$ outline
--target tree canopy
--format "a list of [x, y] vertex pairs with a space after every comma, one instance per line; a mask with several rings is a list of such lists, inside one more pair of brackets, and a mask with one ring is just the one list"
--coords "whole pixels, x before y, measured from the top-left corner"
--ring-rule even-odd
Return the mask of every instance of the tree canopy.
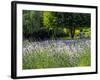
[[[73, 38], [74, 38], [75, 31], [77, 28], [81, 29], [85, 27], [90, 27], [91, 25], [90, 26], [91, 22], [91, 15], [88, 13], [81, 13], [65, 12], [55, 12], [51, 11], [53, 12], [47, 11], [38, 11], [24, 10], [23, 13], [23, 32], [25, 35], [35, 33], [33, 32], [38, 32], [38, 31], [42, 32], [39, 30], [44, 29], [45, 29], [47, 30], [42, 30], [44, 31], [48, 30], [47, 31], [49, 34], [51, 29], [52, 30], [52, 34], [55, 35], [55, 34], [59, 28], [62, 29], [66, 29], [65, 28], [69, 30], [70, 37]], [[59, 30], [61, 31], [63, 30]], [[49, 35], [51, 35], [50, 33]]]
[[90, 18], [90, 14], [86, 13], [70, 13], [66, 12], [68, 13], [62, 12], [46, 12], [42, 13], [44, 14], [44, 20], [43, 18], [44, 22], [44, 25], [47, 27], [52, 28], [56, 28], [60, 27], [64, 28], [68, 28], [70, 31], [71, 38], [73, 38], [75, 33], [75, 29], [81, 27], [79, 28], [83, 27], [81, 28], [86, 27], [90, 27], [90, 20], [91, 22]]

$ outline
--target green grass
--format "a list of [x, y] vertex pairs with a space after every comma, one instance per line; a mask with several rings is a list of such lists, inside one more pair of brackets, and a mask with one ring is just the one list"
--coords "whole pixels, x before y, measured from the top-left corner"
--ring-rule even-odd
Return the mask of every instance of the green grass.
[[55, 54], [50, 53], [53, 55], [47, 55], [49, 54], [45, 51], [42, 52], [30, 53], [29, 53], [25, 55], [24, 54], [23, 61], [23, 69], [31, 69], [46, 68], [50, 68], [65, 67], [70, 67], [85, 66], [90, 66], [91, 63], [90, 58], [90, 53], [86, 51], [85, 52], [87, 53], [83, 54], [83, 53], [77, 57], [77, 55], [75, 55], [71, 56], [65, 53], [63, 53], [59, 54], [61, 53]]
[[60, 54], [54, 54], [50, 53], [53, 55], [49, 55], [45, 52], [47, 51], [45, 51], [41, 53], [32, 53], [26, 54], [23, 58], [23, 69], [30, 69], [43, 68], [52, 68], [59, 67], [63, 67], [70, 66], [68, 67], [72, 66], [70, 63], [69, 58], [67, 54], [62, 54], [64, 53]]
[[87, 47], [86, 46], [85, 51], [80, 57], [79, 66], [87, 66], [91, 65], [91, 54], [89, 53], [91, 53], [89, 48]]

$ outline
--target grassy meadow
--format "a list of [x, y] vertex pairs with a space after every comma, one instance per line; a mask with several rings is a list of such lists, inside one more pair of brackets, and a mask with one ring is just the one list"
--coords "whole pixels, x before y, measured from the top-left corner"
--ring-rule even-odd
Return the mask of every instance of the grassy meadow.
[[61, 41], [56, 41], [56, 43], [53, 39], [52, 41], [50, 40], [51, 41], [35, 42], [29, 43], [32, 45], [28, 45], [30, 46], [26, 49], [29, 49], [22, 52], [24, 52], [23, 55], [23, 69], [31, 69], [46, 68], [52, 68], [67, 67], [71, 67], [86, 66], [90, 66], [91, 64], [90, 44], [90, 40], [86, 40], [85, 42], [83, 41], [78, 41], [74, 43], [73, 42], [73, 41], [69, 43], [68, 42], [70, 41], [65, 41], [59, 40]]

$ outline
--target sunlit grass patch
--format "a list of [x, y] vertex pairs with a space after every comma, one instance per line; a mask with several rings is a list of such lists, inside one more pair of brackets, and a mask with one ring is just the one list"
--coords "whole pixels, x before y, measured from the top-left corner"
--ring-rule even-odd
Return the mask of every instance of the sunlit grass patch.
[[86, 47], [84, 53], [81, 55], [80, 59], [79, 66], [90, 66], [91, 64], [91, 53], [90, 55], [91, 51], [90, 53], [90, 48]]

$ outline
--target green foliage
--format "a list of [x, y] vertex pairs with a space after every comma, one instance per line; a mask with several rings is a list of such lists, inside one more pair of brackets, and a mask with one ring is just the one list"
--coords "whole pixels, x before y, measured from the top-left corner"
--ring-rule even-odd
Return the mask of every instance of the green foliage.
[[49, 27], [51, 27], [51, 24], [50, 24], [53, 18], [52, 16], [52, 12], [44, 12], [43, 15], [43, 20], [44, 26]]
[[61, 27], [59, 28], [63, 27], [63, 23], [62, 22], [63, 18], [62, 17], [63, 13], [58, 12], [60, 13], [56, 12], [43, 12], [43, 20], [44, 26], [48, 27], [49, 28], [50, 28], [54, 29], [57, 28]]
[[44, 13], [43, 17], [43, 21], [44, 25], [45, 26], [49, 28], [54, 28], [54, 29], [59, 27], [62, 28], [69, 28], [70, 34], [73, 39], [75, 33], [75, 29], [80, 28], [78, 27], [83, 27], [81, 28], [88, 26], [86, 27], [90, 27], [90, 20], [91, 22], [90, 17], [92, 15], [85, 13], [70, 13], [56, 12], [44, 12], [43, 15]]
[[23, 10], [23, 33], [26, 35], [31, 34], [35, 31], [39, 30], [40, 26], [41, 26], [40, 23], [41, 18], [40, 19], [41, 14], [40, 16], [40, 12], [36, 11], [33, 11]]
[[[64, 33], [63, 29], [66, 28], [68, 30], [65, 37], [67, 37], [68, 34], [71, 38], [75, 38], [74, 37], [76, 33], [75, 30], [77, 29], [90, 28], [91, 21], [90, 17], [92, 16], [88, 13], [74, 13], [70, 12], [72, 13], [66, 12], [58, 12], [42, 11], [37, 11], [23, 10], [23, 32], [24, 36], [33, 35], [31, 34], [38, 33], [36, 34], [40, 33], [39, 34], [41, 33], [42, 35], [41, 31], [46, 29], [46, 31], [48, 31], [45, 35], [50, 37], [48, 38], [55, 38], [53, 39], [57, 38], [57, 34], [62, 35], [62, 34], [59, 33]], [[87, 37], [91, 37], [88, 35], [90, 35], [90, 31], [86, 31], [88, 32], [85, 32], [85, 34]], [[60, 32], [56, 30], [59, 30], [59, 28], [63, 30], [60, 30]], [[36, 38], [35, 35], [34, 37]], [[44, 36], [39, 36], [42, 37]]]
[[65, 23], [64, 21], [65, 25], [66, 25], [70, 27], [86, 27], [84, 26], [90, 27], [90, 20], [91, 22], [90, 18], [90, 14], [84, 13], [64, 13], [64, 16], [65, 20], [64, 18]]
[[45, 26], [50, 27], [55, 27], [53, 26], [58, 27], [58, 26], [61, 27], [70, 27], [68, 28], [73, 27], [86, 27], [84, 26], [90, 27], [90, 20], [91, 22], [90, 18], [90, 14], [86, 13], [72, 13], [58, 12], [45, 12], [42, 14], [44, 14], [43, 16], [44, 20], [43, 18], [44, 22], [43, 22]]

